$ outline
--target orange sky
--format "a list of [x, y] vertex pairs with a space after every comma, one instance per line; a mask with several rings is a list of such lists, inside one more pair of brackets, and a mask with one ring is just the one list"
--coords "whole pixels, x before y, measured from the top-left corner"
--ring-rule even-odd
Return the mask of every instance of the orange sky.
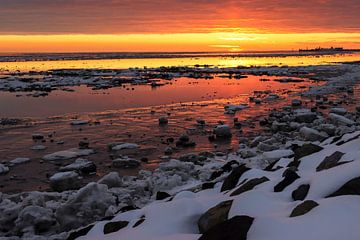
[[357, 15], [360, 11], [360, 0], [339, 1], [335, 0], [304, 0], [300, 1], [290, 0], [270, 0], [266, 1], [254, 0], [200, 0], [196, 1], [184, 0], [54, 0], [0, 0], [0, 52], [72, 52], [95, 51], [214, 51], [289, 50], [308, 47], [318, 47], [342, 46], [348, 48], [360, 48], [360, 19]]

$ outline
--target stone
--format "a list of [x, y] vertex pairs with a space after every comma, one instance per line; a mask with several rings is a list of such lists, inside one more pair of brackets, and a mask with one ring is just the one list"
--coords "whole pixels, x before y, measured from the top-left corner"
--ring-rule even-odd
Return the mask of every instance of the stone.
[[75, 230], [70, 232], [66, 240], [75, 240], [82, 236], [84, 236], [93, 228], [94, 224], [90, 224], [92, 225], [89, 225], [85, 227]]
[[171, 197], [171, 195], [165, 192], [158, 191], [156, 194], [156, 200], [163, 200], [169, 197]]
[[228, 200], [230, 201], [226, 201], [222, 202], [215, 206], [209, 209], [202, 215], [198, 221], [198, 225], [200, 233], [203, 233], [207, 231], [216, 225], [227, 220], [228, 216], [228, 214], [232, 205], [233, 200]]
[[39, 206], [28, 206], [21, 210], [21, 211], [16, 221], [15, 220], [16, 228], [20, 230], [28, 228], [33, 228], [34, 233], [40, 233], [48, 231], [53, 225], [56, 221], [53, 213], [51, 209], [47, 209]]
[[232, 192], [230, 196], [235, 196], [240, 194], [244, 192], [252, 190], [254, 187], [262, 183], [269, 181], [270, 180], [266, 177], [263, 177], [259, 178], [255, 178], [250, 180], [246, 182], [234, 191]]
[[336, 113], [331, 113], [330, 112], [329, 117], [331, 120], [333, 122], [340, 125], [350, 126], [355, 124], [355, 122], [354, 121], [347, 118], [341, 115], [335, 114]]
[[159, 123], [159, 125], [167, 125], [168, 123], [168, 118], [164, 116], [163, 116], [158, 119]]
[[328, 197], [333, 197], [345, 195], [360, 195], [360, 177], [356, 177], [358, 178], [354, 178], [347, 182], [336, 191], [333, 193], [327, 196]]
[[302, 127], [299, 132], [300, 132], [300, 134], [305, 140], [310, 141], [321, 141], [328, 137], [327, 135], [316, 130], [308, 127]]
[[294, 201], [296, 201], [301, 200], [301, 201], [305, 199], [307, 195], [310, 188], [310, 185], [308, 184], [302, 184], [304, 185], [300, 185], [297, 189], [292, 192], [292, 197]]
[[65, 150], [49, 154], [45, 155], [42, 159], [48, 161], [57, 161], [66, 160], [78, 157], [85, 156], [95, 153], [95, 151], [91, 149], [83, 149], [74, 148], [66, 150]]
[[16, 158], [12, 160], [8, 163], [11, 165], [11, 166], [21, 164], [30, 162], [32, 160], [29, 158]]
[[331, 108], [330, 112], [333, 113], [340, 115], [345, 115], [347, 112], [348, 111], [344, 108]]
[[164, 154], [167, 155], [172, 155], [173, 153], [173, 149], [170, 147], [166, 147], [164, 150]]
[[302, 105], [302, 101], [298, 99], [294, 99], [293, 101], [292, 99], [292, 105], [293, 107], [297, 107]]
[[123, 157], [115, 159], [112, 162], [112, 166], [116, 168], [136, 168], [140, 166], [141, 162], [135, 159], [127, 157]]
[[312, 112], [308, 109], [300, 109], [296, 111], [295, 112], [295, 120], [296, 122], [305, 123], [311, 123], [315, 120], [317, 119], [317, 114], [313, 112]]
[[214, 226], [214, 227], [210, 229], [201, 236], [198, 240], [246, 240], [247, 238], [247, 234], [253, 222], [254, 218], [247, 216], [236, 216], [232, 218]]
[[118, 172], [111, 172], [101, 178], [97, 183], [99, 184], [103, 184], [108, 186], [108, 188], [122, 187], [122, 179], [119, 174]]
[[221, 192], [233, 189], [237, 184], [242, 174], [251, 169], [247, 167], [243, 164], [236, 168], [232, 170], [232, 171], [225, 179], [221, 188]]
[[35, 133], [37, 134], [32, 134], [32, 139], [36, 141], [39, 140], [43, 140], [45, 138], [43, 134], [39, 134]]
[[274, 192], [279, 192], [283, 191], [286, 187], [293, 183], [296, 179], [300, 178], [298, 174], [294, 171], [291, 169], [289, 168], [285, 170], [283, 174], [284, 175], [284, 179], [275, 186], [274, 187]]
[[81, 140], [78, 145], [79, 145], [79, 149], [88, 149], [89, 147], [89, 143], [90, 145], [89, 141], [85, 140]]
[[90, 121], [86, 120], [75, 120], [73, 121], [69, 124], [75, 126], [80, 125], [85, 125], [89, 124]]
[[219, 125], [215, 127], [214, 131], [213, 131], [216, 137], [216, 138], [220, 138], [227, 139], [232, 137], [232, 135], [230, 127], [227, 125]]
[[295, 217], [303, 215], [307, 213], [319, 205], [318, 203], [312, 200], [308, 200], [306, 201], [305, 201], [294, 208], [290, 215], [290, 217]]
[[79, 176], [76, 172], [72, 171], [67, 171], [69, 172], [65, 172], [57, 173], [50, 177], [50, 185], [53, 190], [56, 191], [60, 192], [68, 190], [74, 190], [79, 188], [80, 186], [79, 180]]
[[316, 170], [317, 172], [328, 169], [338, 166], [340, 164], [346, 163], [347, 162], [339, 163], [339, 162], [342, 157], [345, 153], [344, 153], [337, 151], [335, 152], [329, 156], [325, 157], [325, 159], [317, 166]]
[[86, 159], [81, 158], [77, 158], [74, 163], [70, 164], [60, 168], [59, 170], [62, 171], [76, 171], [82, 174], [88, 174], [96, 172], [97, 168], [95, 164], [93, 162]]
[[138, 149], [139, 147], [139, 145], [134, 143], [115, 142], [113, 143], [108, 144], [108, 150], [113, 151], [118, 151], [130, 149]]
[[47, 147], [43, 145], [34, 145], [36, 146], [32, 146], [30, 149], [35, 151], [39, 151], [47, 149]]
[[312, 154], [320, 151], [324, 148], [322, 147], [311, 143], [309, 144], [305, 144], [301, 146], [296, 146], [298, 145], [293, 146], [294, 155], [294, 159], [297, 160], [301, 159], [301, 158]]
[[103, 232], [105, 235], [108, 234], [119, 231], [120, 230], [128, 225], [130, 223], [127, 221], [117, 221], [115, 222], [109, 222], [104, 225]]
[[0, 163], [0, 175], [1, 175], [5, 174], [9, 172], [9, 167], [5, 166], [5, 165]]

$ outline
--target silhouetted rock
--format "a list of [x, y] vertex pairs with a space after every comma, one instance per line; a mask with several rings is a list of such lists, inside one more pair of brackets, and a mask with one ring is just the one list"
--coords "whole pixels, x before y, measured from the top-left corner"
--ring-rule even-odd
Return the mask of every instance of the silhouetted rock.
[[297, 201], [300, 200], [301, 200], [301, 201], [305, 199], [307, 195], [310, 188], [310, 185], [308, 184], [302, 184], [304, 185], [300, 185], [297, 189], [292, 192], [292, 196], [293, 200]]
[[210, 229], [202, 235], [199, 239], [200, 240], [246, 240], [247, 238], [247, 234], [252, 224], [254, 219], [252, 217], [246, 216], [236, 216], [234, 217], [219, 224], [218, 224]]
[[227, 220], [230, 209], [233, 201], [229, 200], [230, 201], [225, 201], [213, 207], [208, 210], [202, 215], [198, 221], [198, 225], [200, 233], [203, 233], [207, 231], [216, 225], [223, 222]]
[[360, 195], [360, 177], [356, 177], [358, 178], [354, 178], [347, 182], [341, 187], [336, 191], [328, 196], [326, 197], [334, 197], [344, 195]]
[[293, 183], [296, 179], [300, 178], [298, 174], [293, 170], [289, 168], [285, 170], [283, 176], [284, 174], [284, 179], [280, 182], [274, 187], [274, 192], [279, 192], [283, 191], [286, 187]]
[[[344, 154], [344, 153], [337, 151], [332, 154], [332, 155], [325, 157], [325, 158], [319, 165], [316, 169], [317, 172], [324, 170], [329, 169], [331, 168], [339, 165], [338, 161], [339, 162], [340, 158], [341, 159]], [[342, 163], [340, 163], [340, 164], [344, 164]]]
[[307, 213], [317, 206], [319, 205], [319, 204], [312, 200], [309, 200], [305, 201], [294, 208], [290, 215], [290, 217], [295, 217], [303, 215]]
[[240, 194], [244, 192], [252, 190], [254, 187], [269, 180], [267, 177], [260, 177], [262, 178], [258, 178], [252, 179], [246, 182], [238, 188], [233, 192], [232, 192], [230, 196], [235, 196]]
[[111, 233], [116, 232], [127, 226], [130, 223], [126, 221], [117, 221], [115, 222], [109, 222], [104, 225], [104, 229], [103, 230], [104, 234], [108, 234]]
[[243, 164], [233, 170], [225, 179], [221, 188], [221, 192], [232, 189], [237, 185], [239, 179], [242, 175], [244, 173], [249, 170], [251, 169], [247, 167]]

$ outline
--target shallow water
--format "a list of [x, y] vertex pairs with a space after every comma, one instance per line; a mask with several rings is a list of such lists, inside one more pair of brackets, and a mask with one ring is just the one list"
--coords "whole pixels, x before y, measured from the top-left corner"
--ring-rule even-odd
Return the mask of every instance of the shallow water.
[[[190, 152], [211, 151], [221, 151], [226, 152], [237, 148], [238, 142], [237, 136], [254, 133], [258, 126], [247, 119], [255, 119], [265, 115], [272, 109], [289, 103], [292, 98], [289, 91], [300, 91], [299, 86], [307, 87], [313, 84], [319, 84], [309, 81], [298, 83], [281, 83], [272, 81], [276, 77], [267, 77], [271, 81], [264, 82], [259, 80], [264, 76], [250, 76], [239, 80], [223, 78], [218, 76], [211, 80], [200, 79], [196, 80], [185, 78], [178, 79], [170, 84], [154, 89], [149, 86], [131, 86], [135, 90], [127, 90], [123, 88], [115, 88], [95, 93], [88, 87], [76, 87], [74, 92], [55, 92], [44, 98], [22, 97], [17, 97], [13, 94], [2, 94], [2, 100], [7, 99], [8, 104], [14, 104], [6, 110], [16, 115], [39, 117], [30, 126], [5, 129], [0, 130], [0, 155], [3, 161], [9, 161], [17, 157], [28, 157], [32, 159], [31, 163], [13, 167], [10, 174], [0, 177], [4, 185], [2, 192], [15, 192], [27, 190], [48, 189], [47, 178], [58, 170], [58, 166], [51, 163], [40, 163], [40, 158], [49, 153], [76, 147], [79, 141], [85, 138], [89, 139], [91, 148], [96, 149], [97, 153], [86, 158], [94, 161], [98, 167], [97, 175], [88, 177], [82, 181], [94, 180], [110, 171], [118, 171], [122, 174], [136, 174], [138, 170], [121, 170], [109, 168], [111, 164], [111, 158], [106, 147], [108, 143], [116, 141], [132, 142], [141, 145], [140, 151], [123, 153], [139, 159], [146, 157], [149, 163], [142, 163], [141, 169], [152, 169], [157, 167], [164, 150], [169, 145], [165, 142], [167, 138], [177, 138], [182, 134], [186, 133], [197, 143], [196, 147], [174, 149], [174, 157]], [[232, 115], [224, 114], [224, 105], [230, 104], [248, 103], [248, 99], [254, 90], [270, 90], [284, 97], [284, 99], [259, 105], [251, 103], [249, 108]], [[210, 142], [208, 137], [214, 127], [221, 121], [232, 126], [235, 116], [244, 123], [242, 130], [233, 128], [234, 137], [230, 141]], [[45, 143], [39, 143], [47, 146], [47, 150], [39, 151], [29, 150], [36, 144], [31, 138], [32, 133], [41, 133], [47, 136], [50, 132], [55, 136], [47, 138]], [[100, 121], [100, 125], [70, 126], [70, 121], [75, 118]], [[168, 115], [169, 124], [163, 128], [158, 125], [158, 117]], [[207, 124], [203, 127], [197, 126], [196, 119], [205, 119]], [[58, 115], [64, 112], [68, 114], [50, 118], [44, 118], [44, 116]], [[56, 144], [57, 141], [65, 141], [63, 145]], [[15, 179], [9, 179], [12, 174], [16, 175]], [[71, 159], [60, 164], [71, 163]], [[71, 111], [84, 113], [70, 114]], [[132, 105], [137, 107], [129, 109]], [[1, 108], [5, 110], [5, 104]]]
[[165, 85], [157, 87], [153, 87], [149, 85], [125, 85], [122, 87], [116, 87], [105, 90], [94, 90], [85, 86], [80, 86], [71, 88], [75, 92], [61, 91], [62, 90], [52, 91], [47, 97], [28, 97], [26, 93], [20, 93], [0, 92], [0, 102], [1, 116], [6, 117], [23, 117], [40, 118], [71, 113], [97, 112], [111, 110], [115, 110], [146, 107], [179, 103], [206, 101], [217, 99], [231, 98], [250, 95], [253, 91], [260, 90], [276, 90], [284, 88], [286, 84], [273, 81], [262, 82], [258, 79], [265, 78], [271, 80], [276, 79], [276, 77], [260, 76], [250, 76], [246, 78], [238, 79], [223, 78], [219, 76], [209, 80], [202, 79], [196, 80], [188, 78], [180, 78], [170, 81], [162, 81]]

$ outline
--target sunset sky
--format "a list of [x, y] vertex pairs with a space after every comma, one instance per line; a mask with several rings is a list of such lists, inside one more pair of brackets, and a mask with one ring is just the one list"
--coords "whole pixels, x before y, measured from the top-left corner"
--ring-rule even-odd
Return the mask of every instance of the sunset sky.
[[360, 48], [360, 0], [336, 0], [269, 0], [265, 1], [255, 0], [113, 0], [0, 0], [0, 52], [72, 52], [95, 51], [236, 51], [289, 50], [308, 47], [317, 47], [342, 46], [348, 48]]

